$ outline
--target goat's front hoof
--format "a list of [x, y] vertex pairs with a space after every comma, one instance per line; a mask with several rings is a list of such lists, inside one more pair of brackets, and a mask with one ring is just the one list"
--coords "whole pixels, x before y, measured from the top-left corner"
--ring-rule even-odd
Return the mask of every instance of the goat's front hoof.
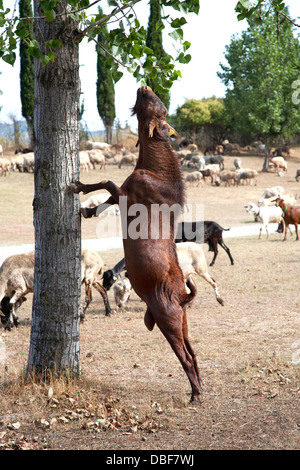
[[96, 215], [96, 208], [81, 208], [80, 211], [83, 217], [86, 218], [90, 218]]
[[84, 185], [79, 181], [75, 181], [70, 184], [70, 191], [75, 194], [79, 194], [83, 189]]

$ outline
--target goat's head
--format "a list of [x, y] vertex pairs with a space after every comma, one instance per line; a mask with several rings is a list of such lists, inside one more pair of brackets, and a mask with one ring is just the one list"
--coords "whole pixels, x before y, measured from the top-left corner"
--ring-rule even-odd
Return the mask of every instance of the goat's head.
[[246, 210], [246, 212], [255, 212], [256, 210], [256, 208], [253, 203], [249, 203], [245, 206], [244, 206]]
[[178, 137], [177, 132], [167, 123], [166, 119], [167, 111], [165, 106], [149, 86], [143, 86], [137, 90], [137, 97], [136, 102], [132, 110], [132, 115], [136, 114], [140, 126], [147, 131], [149, 137], [153, 137], [155, 129], [156, 131], [156, 137], [163, 140], [168, 140], [171, 135]]
[[275, 205], [276, 207], [280, 206], [280, 204], [284, 202], [282, 198], [279, 197], [275, 199]]

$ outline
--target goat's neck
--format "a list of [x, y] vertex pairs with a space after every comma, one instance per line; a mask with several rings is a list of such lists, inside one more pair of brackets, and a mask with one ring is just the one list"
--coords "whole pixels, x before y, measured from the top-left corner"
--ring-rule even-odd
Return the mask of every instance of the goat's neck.
[[138, 161], [135, 169], [144, 169], [152, 172], [158, 175], [159, 177], [168, 179], [168, 180], [176, 175], [181, 175], [180, 169], [177, 161], [170, 146], [169, 142], [158, 142], [153, 140], [153, 138], [149, 137], [146, 143], [144, 141], [140, 141], [140, 149]]

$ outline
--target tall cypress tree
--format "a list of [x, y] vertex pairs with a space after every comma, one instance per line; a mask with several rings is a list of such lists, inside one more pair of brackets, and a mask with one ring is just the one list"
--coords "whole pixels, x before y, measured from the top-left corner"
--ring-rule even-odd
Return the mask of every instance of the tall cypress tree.
[[[105, 53], [102, 52], [98, 45], [97, 53], [97, 80], [96, 84], [97, 106], [98, 112], [102, 120], [105, 127], [107, 144], [112, 142], [112, 127], [116, 116], [115, 109], [115, 96], [114, 85], [108, 60]], [[104, 25], [102, 31], [97, 38], [99, 44], [104, 44], [107, 31]], [[99, 8], [99, 15], [103, 14], [101, 8]]]
[[[26, 26], [28, 32], [25, 38], [20, 41], [20, 93], [22, 109], [22, 115], [26, 120], [28, 128], [28, 133], [30, 141], [30, 145], [32, 148], [34, 144], [33, 133], [34, 105], [34, 59], [27, 51], [27, 41], [32, 40], [33, 38], [33, 29], [32, 22], [28, 19]], [[31, 4], [31, 0], [19, 0], [19, 10], [21, 18], [31, 17], [33, 16]]]
[[[160, 1], [156, 0], [150, 0], [150, 12], [148, 22], [147, 33], [146, 46], [153, 50], [153, 52], [157, 59], [161, 59], [165, 56], [165, 52], [163, 48], [162, 34], [162, 30], [159, 26], [161, 23], [161, 6]], [[156, 93], [159, 97], [168, 110], [170, 103], [170, 94], [164, 94]], [[147, 84], [152, 88], [154, 87], [152, 79], [148, 79]]]

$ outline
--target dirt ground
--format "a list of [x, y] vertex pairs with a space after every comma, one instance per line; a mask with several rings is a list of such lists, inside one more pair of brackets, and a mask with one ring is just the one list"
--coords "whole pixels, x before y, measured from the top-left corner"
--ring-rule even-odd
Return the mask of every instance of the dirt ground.
[[[0, 328], [0, 449], [99, 450], [170, 450], [286, 450], [299, 449], [300, 435], [300, 340], [299, 315], [300, 307], [299, 284], [300, 242], [295, 242], [295, 233], [283, 243], [282, 234], [274, 233], [258, 241], [258, 223], [256, 236], [225, 239], [236, 263], [231, 267], [227, 254], [221, 248], [215, 264], [209, 270], [216, 280], [225, 305], [217, 303], [213, 290], [202, 278], [195, 278], [198, 290], [197, 297], [188, 311], [189, 335], [197, 356], [204, 387], [200, 404], [191, 404], [189, 383], [177, 359], [159, 330], [147, 331], [143, 321], [145, 306], [134, 293], [124, 309], [116, 308], [112, 291], [107, 292], [115, 313], [105, 318], [103, 302], [96, 291], [81, 330], [81, 358], [82, 376], [79, 381], [54, 380], [46, 385], [22, 380], [29, 349], [32, 294], [19, 310], [20, 326], [10, 332]], [[246, 214], [244, 206], [249, 202], [256, 202], [266, 187], [282, 185], [287, 194], [299, 194], [300, 186], [295, 180], [296, 169], [300, 168], [300, 149], [293, 149], [292, 157], [288, 161], [288, 174], [280, 178], [275, 172], [261, 173], [263, 157], [244, 151], [243, 166], [259, 170], [258, 184], [235, 187], [218, 187], [207, 184], [187, 188], [187, 202], [203, 204], [203, 218], [217, 221], [224, 227], [246, 226], [254, 222], [253, 217]], [[33, 242], [32, 211], [33, 175], [12, 174], [0, 179], [0, 246]], [[109, 178], [120, 184], [133, 168], [118, 169], [117, 165], [107, 165], [106, 170], [95, 170], [82, 175], [82, 182], [92, 182]], [[96, 238], [105, 219], [82, 220], [82, 238]], [[107, 267], [112, 267], [123, 255], [121, 249], [100, 252]], [[233, 168], [233, 157], [226, 156], [224, 168]], [[204, 244], [205, 255], [209, 264], [212, 255]]]

